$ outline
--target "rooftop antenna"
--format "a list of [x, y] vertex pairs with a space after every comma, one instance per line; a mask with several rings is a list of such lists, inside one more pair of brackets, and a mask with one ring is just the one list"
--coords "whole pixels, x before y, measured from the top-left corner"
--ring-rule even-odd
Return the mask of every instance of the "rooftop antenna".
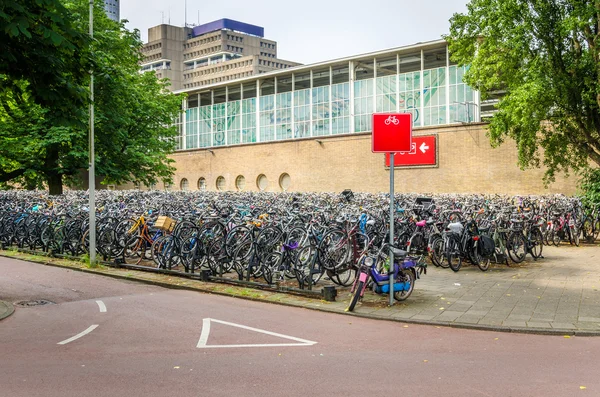
[[171, 24], [170, 13], [170, 9], [169, 7], [168, 18], [168, 24], [170, 25]]
[[187, 0], [185, 0], [184, 3], [184, 27], [187, 27]]
[[165, 20], [165, 18], [164, 11], [160, 11], [162, 17], [161, 18], [161, 24], [164, 24]]
[[200, 10], [198, 10], [198, 27], [200, 24]]

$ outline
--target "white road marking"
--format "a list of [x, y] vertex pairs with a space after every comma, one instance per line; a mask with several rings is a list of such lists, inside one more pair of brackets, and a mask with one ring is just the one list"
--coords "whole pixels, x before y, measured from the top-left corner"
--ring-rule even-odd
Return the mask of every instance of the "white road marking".
[[199, 348], [205, 347], [207, 343], [208, 338], [210, 331], [210, 325], [211, 319], [209, 318], [204, 318], [203, 321], [203, 325], [201, 335], [198, 343], [197, 346]]
[[[225, 348], [248, 347], [279, 347], [302, 346], [311, 346], [317, 343], [317, 342], [307, 340], [299, 338], [250, 327], [242, 325], [219, 320], [209, 318], [205, 318], [203, 321], [203, 326], [200, 338], [196, 348]], [[249, 344], [215, 345], [207, 345], [207, 343], [210, 331], [210, 322], [214, 322], [235, 327], [286, 339], [298, 342], [300, 343], [264, 344]]]
[[100, 312], [103, 313], [101, 312], [106, 312], [107, 310], [105, 304], [101, 301], [99, 300], [95, 302], [98, 304]]
[[99, 326], [100, 325], [92, 325], [84, 331], [70, 338], [65, 340], [58, 343], [56, 344], [63, 345], [69, 343], [82, 337], [91, 332]]

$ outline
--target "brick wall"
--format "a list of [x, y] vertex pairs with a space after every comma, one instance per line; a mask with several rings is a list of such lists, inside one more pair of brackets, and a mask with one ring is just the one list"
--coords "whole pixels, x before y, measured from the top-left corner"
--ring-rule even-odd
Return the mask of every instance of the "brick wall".
[[[196, 190], [198, 179], [204, 177], [207, 183], [207, 190], [216, 190], [216, 179], [220, 176], [225, 177], [227, 190], [235, 190], [235, 180], [239, 174], [246, 178], [245, 190], [258, 191], [256, 180], [260, 174], [266, 175], [269, 181], [267, 191], [280, 191], [279, 180], [281, 173], [288, 173], [291, 178], [290, 191], [341, 191], [345, 189], [368, 192], [389, 191], [389, 170], [384, 167], [384, 155], [371, 153], [371, 134], [362, 134], [327, 138], [321, 136], [318, 143], [315, 139], [236, 146], [206, 150], [195, 150], [173, 154], [177, 168], [173, 189], [178, 191], [182, 177], [188, 179], [190, 190]], [[522, 171], [517, 165], [517, 151], [514, 142], [509, 141], [498, 148], [492, 148], [485, 133], [485, 124], [414, 129], [413, 135], [438, 134], [438, 166], [434, 168], [395, 168], [396, 192], [445, 193], [547, 194], [554, 193], [574, 194], [576, 190], [576, 178], [557, 175], [557, 181], [546, 189], [542, 183], [543, 170], [538, 169]]]

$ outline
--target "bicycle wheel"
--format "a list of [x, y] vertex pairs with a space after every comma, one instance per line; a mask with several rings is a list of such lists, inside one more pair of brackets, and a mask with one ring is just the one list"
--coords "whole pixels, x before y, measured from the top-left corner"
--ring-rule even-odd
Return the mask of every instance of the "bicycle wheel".
[[207, 252], [207, 264], [213, 275], [217, 275], [228, 271], [222, 263], [226, 260], [226, 256], [224, 244], [224, 240], [221, 236], [212, 241], [208, 247]]
[[593, 238], [593, 222], [591, 218], [587, 216], [583, 223], [582, 227], [582, 231], [585, 242]]
[[334, 229], [325, 234], [321, 242], [320, 242], [318, 251], [320, 262], [325, 269], [332, 270], [342, 267], [349, 257], [351, 250], [349, 240], [344, 232], [341, 230]]
[[[346, 268], [337, 269], [333, 272], [335, 273], [331, 275], [331, 281], [338, 285], [345, 287], [352, 285], [354, 278], [356, 268], [348, 267], [344, 267]], [[332, 271], [327, 271], [330, 272]]]
[[486, 271], [489, 269], [490, 261], [491, 263], [491, 258], [489, 257], [485, 257], [487, 258], [481, 258], [477, 266], [478, 266], [481, 271]]
[[462, 264], [462, 260], [457, 242], [454, 238], [450, 238], [448, 242], [446, 253], [446, 257], [448, 265], [454, 272], [458, 272]]
[[247, 279], [248, 261], [249, 263], [252, 251], [252, 245], [251, 241], [246, 241], [241, 245], [237, 248], [232, 257], [232, 261], [233, 269], [237, 272], [239, 280], [243, 280]]
[[360, 298], [361, 291], [362, 291], [364, 286], [364, 282], [363, 281], [359, 281], [353, 294], [349, 305], [346, 311], [353, 311], [357, 303]]
[[536, 259], [542, 257], [543, 245], [543, 238], [541, 230], [535, 227], [531, 232], [529, 237], [530, 241], [530, 251], [532, 256]]
[[509, 237], [507, 241], [507, 245], [508, 251], [510, 257], [513, 262], [518, 263], [522, 262], [525, 258], [527, 252], [526, 247], [526, 243], [524, 235], [520, 232], [513, 232]]
[[419, 255], [425, 252], [426, 248], [426, 243], [423, 234], [419, 232], [420, 233], [416, 233], [411, 237], [407, 246], [407, 250], [408, 250], [410, 254]]
[[315, 246], [309, 245], [299, 249], [296, 253], [294, 266], [296, 277], [300, 285], [302, 286], [310, 281], [314, 285], [319, 281], [323, 273], [321, 268], [317, 263], [313, 264], [317, 259]]
[[569, 228], [571, 236], [570, 239], [575, 246], [579, 247], [580, 243], [580, 233], [576, 225], [571, 228]]
[[551, 234], [551, 238], [552, 244], [558, 247], [560, 244], [562, 240], [559, 231], [555, 230], [553, 230]]
[[440, 237], [433, 242], [431, 252], [430, 252], [432, 263], [436, 266], [444, 268], [448, 268], [449, 264], [445, 260], [444, 254], [445, 250], [445, 246], [444, 239]]
[[413, 292], [416, 279], [416, 277], [414, 269], [409, 269], [398, 274], [398, 278], [397, 282], [409, 283], [409, 289], [401, 291], [396, 291], [392, 294], [394, 294], [394, 299], [398, 301], [403, 301], [407, 299]]
[[227, 234], [225, 246], [226, 252], [229, 256], [233, 256], [233, 254], [237, 249], [240, 246], [248, 241], [252, 241], [252, 232], [247, 226], [243, 225], [239, 225], [230, 230], [228, 234]]
[[282, 257], [282, 252], [270, 252], [261, 264], [262, 268], [262, 275], [265, 280], [268, 284], [273, 284], [273, 277], [278, 271], [279, 266], [281, 265]]
[[298, 247], [302, 247], [309, 243], [309, 234], [307, 230], [303, 227], [293, 227], [288, 233], [287, 240], [286, 244], [292, 245], [296, 243]]

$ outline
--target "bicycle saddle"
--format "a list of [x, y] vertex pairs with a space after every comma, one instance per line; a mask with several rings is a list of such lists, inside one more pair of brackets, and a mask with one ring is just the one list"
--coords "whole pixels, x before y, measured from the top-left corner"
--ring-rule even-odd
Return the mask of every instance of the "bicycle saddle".
[[425, 220], [423, 220], [418, 222], [417, 221], [416, 226], [420, 227], [424, 227], [427, 223], [427, 221]]
[[404, 250], [399, 249], [395, 247], [392, 247], [392, 251], [394, 255], [394, 257], [398, 258], [403, 259], [407, 256], [408, 252]]

